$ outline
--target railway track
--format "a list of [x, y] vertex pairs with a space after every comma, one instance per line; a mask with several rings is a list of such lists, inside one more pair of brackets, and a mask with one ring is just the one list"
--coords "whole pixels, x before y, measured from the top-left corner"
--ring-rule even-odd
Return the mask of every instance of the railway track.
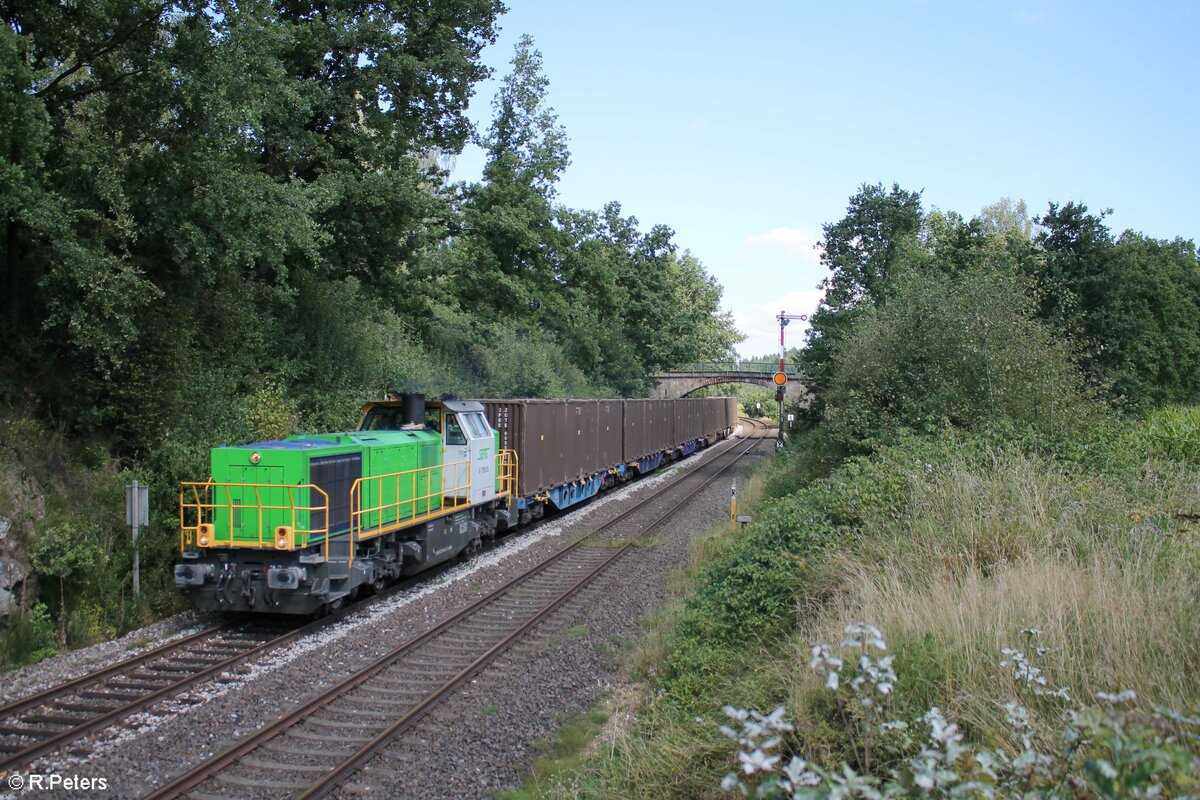
[[0, 772], [11, 770], [157, 702], [170, 697], [203, 680], [219, 676], [248, 658], [292, 639], [306, 631], [278, 620], [268, 621], [257, 620], [241, 622], [233, 621], [217, 624], [77, 678], [0, 706]]
[[382, 593], [367, 598], [327, 616], [304, 623], [282, 617], [227, 620], [129, 658], [0, 706], [0, 774], [12, 771], [88, 735], [108, 727], [141, 710], [172, 697], [207, 680], [219, 680], [237, 666], [337, 622], [429, 576], [409, 578]]
[[649, 532], [759, 445], [765, 425], [750, 421], [756, 432], [749, 445], [736, 441], [713, 461], [703, 464], [524, 573], [287, 713], [149, 795], [148, 800], [187, 797], [197, 800], [223, 800], [243, 796], [317, 798], [327, 795], [447, 697], [633, 549], [632, 540]]

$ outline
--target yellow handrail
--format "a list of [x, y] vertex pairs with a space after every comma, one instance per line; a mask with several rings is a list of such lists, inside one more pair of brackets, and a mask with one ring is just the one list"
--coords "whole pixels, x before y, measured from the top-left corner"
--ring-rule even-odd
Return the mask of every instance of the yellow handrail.
[[[469, 461], [459, 461], [383, 475], [360, 478], [353, 483], [350, 492], [351, 526], [352, 542], [356, 542], [451, 513], [470, 506], [471, 474]], [[375, 505], [364, 505], [367, 494], [374, 498]], [[402, 486], [408, 490], [408, 495], [401, 495]], [[418, 483], [424, 485], [424, 493], [419, 492]], [[385, 496], [391, 496], [391, 501], [384, 501]]]
[[[324, 556], [328, 560], [331, 538], [329, 530], [330, 496], [316, 484], [292, 485], [245, 483], [220, 483], [210, 480], [202, 482], [180, 482], [180, 550], [214, 547], [243, 547], [287, 551], [307, 547], [314, 540], [323, 539]], [[471, 471], [469, 462], [461, 461], [385, 475], [356, 479], [349, 492], [350, 528], [348, 559], [352, 562], [356, 542], [456, 512], [471, 505]], [[518, 496], [518, 455], [511, 449], [499, 451], [496, 498]], [[257, 518], [257, 538], [236, 537], [233, 528], [234, 513], [254, 513]], [[264, 518], [272, 512], [282, 512], [289, 524], [264, 528]], [[287, 502], [266, 503], [262, 491], [286, 492]], [[254, 503], [234, 503], [234, 495], [253, 493]], [[222, 530], [216, 529], [216, 511], [227, 512]], [[301, 513], [308, 512], [308, 527], [300, 528]], [[372, 496], [374, 505], [364, 506], [365, 495]], [[312, 489], [321, 498], [319, 503], [312, 502]], [[311, 498], [306, 506], [297, 502], [299, 497]], [[401, 496], [401, 488], [408, 488], [408, 496]], [[322, 520], [322, 525], [314, 526], [313, 520]], [[307, 489], [309, 495], [296, 495]]]
[[[218, 483], [211, 480], [201, 482], [180, 482], [180, 540], [181, 552], [190, 548], [225, 547], [265, 547], [287, 551], [308, 546], [310, 540], [323, 536], [328, 541], [329, 497], [323, 489], [313, 484], [291, 485], [248, 483]], [[257, 516], [257, 538], [240, 538], [234, 535], [233, 524], [235, 514], [250, 512]], [[276, 525], [268, 533], [264, 528], [264, 515], [279, 511], [290, 524]], [[287, 502], [264, 502], [263, 490], [286, 492]], [[243, 490], [237, 494], [254, 493], [254, 503], [234, 503], [234, 489]], [[228, 512], [224, 529], [219, 530], [214, 522], [217, 510]], [[304, 505], [297, 502], [298, 491], [307, 491], [308, 502]], [[300, 514], [308, 512], [307, 527], [300, 527]], [[323, 520], [322, 526], [312, 526], [316, 515]], [[313, 490], [320, 497], [320, 503], [313, 503]], [[218, 502], [221, 491], [225, 502]]]
[[497, 498], [506, 496], [514, 498], [518, 496], [518, 456], [515, 450], [509, 449], [501, 449], [499, 453], [500, 457], [497, 479], [498, 483]]

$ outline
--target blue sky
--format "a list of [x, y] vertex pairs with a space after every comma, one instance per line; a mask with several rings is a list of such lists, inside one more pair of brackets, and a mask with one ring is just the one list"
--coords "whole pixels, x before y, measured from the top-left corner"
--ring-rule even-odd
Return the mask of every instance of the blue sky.
[[[1155, 237], [1200, 239], [1196, 202], [1200, 181], [1200, 46], [1200, 2], [984, 4], [907, 0], [884, 2], [762, 2], [756, 3], [509, 0], [499, 40], [483, 57], [502, 77], [521, 33], [533, 35], [550, 82], [549, 98], [569, 136], [572, 162], [559, 184], [559, 201], [573, 208], [596, 209], [615, 199], [646, 228], [661, 222], [676, 230], [676, 244], [693, 252], [726, 289], [723, 303], [749, 338], [738, 348], [745, 356], [778, 350], [777, 312], [811, 313], [823, 273], [815, 248], [822, 225], [842, 218], [848, 198], [864, 183], [898, 183], [907, 190], [923, 190], [924, 205], [971, 216], [1002, 197], [1026, 200], [1032, 214], [1044, 212], [1048, 202], [1083, 201], [1092, 209], [1113, 208], [1110, 225], [1117, 232], [1130, 228]], [[480, 86], [469, 113], [483, 131], [490, 116], [495, 80]], [[483, 156], [473, 147], [458, 157], [455, 179], [478, 180]], [[803, 327], [788, 327], [788, 345], [802, 341]]]

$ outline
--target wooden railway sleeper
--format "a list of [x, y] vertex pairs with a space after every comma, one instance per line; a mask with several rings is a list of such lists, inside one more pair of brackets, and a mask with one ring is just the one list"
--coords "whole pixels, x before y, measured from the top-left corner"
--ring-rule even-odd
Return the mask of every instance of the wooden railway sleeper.
[[[329, 736], [328, 732], [322, 731], [315, 731], [311, 732], [297, 729], [288, 731], [288, 738], [295, 738], [307, 741], [314, 741], [324, 743], [329, 742]], [[340, 735], [337, 740], [337, 744], [364, 744], [371, 741], [373, 737], [367, 736], [358, 736]]]

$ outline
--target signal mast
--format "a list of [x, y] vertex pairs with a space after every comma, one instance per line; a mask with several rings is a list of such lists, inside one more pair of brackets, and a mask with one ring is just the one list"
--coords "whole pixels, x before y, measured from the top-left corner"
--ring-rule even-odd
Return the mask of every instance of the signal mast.
[[786, 353], [784, 329], [792, 320], [808, 321], [808, 314], [790, 315], [782, 310], [776, 317], [780, 324], [780, 356], [779, 371], [774, 374], [773, 381], [777, 387], [776, 396], [779, 406], [779, 420], [777, 449], [782, 449], [784, 442], [784, 407], [785, 389], [788, 378], [786, 371]]

